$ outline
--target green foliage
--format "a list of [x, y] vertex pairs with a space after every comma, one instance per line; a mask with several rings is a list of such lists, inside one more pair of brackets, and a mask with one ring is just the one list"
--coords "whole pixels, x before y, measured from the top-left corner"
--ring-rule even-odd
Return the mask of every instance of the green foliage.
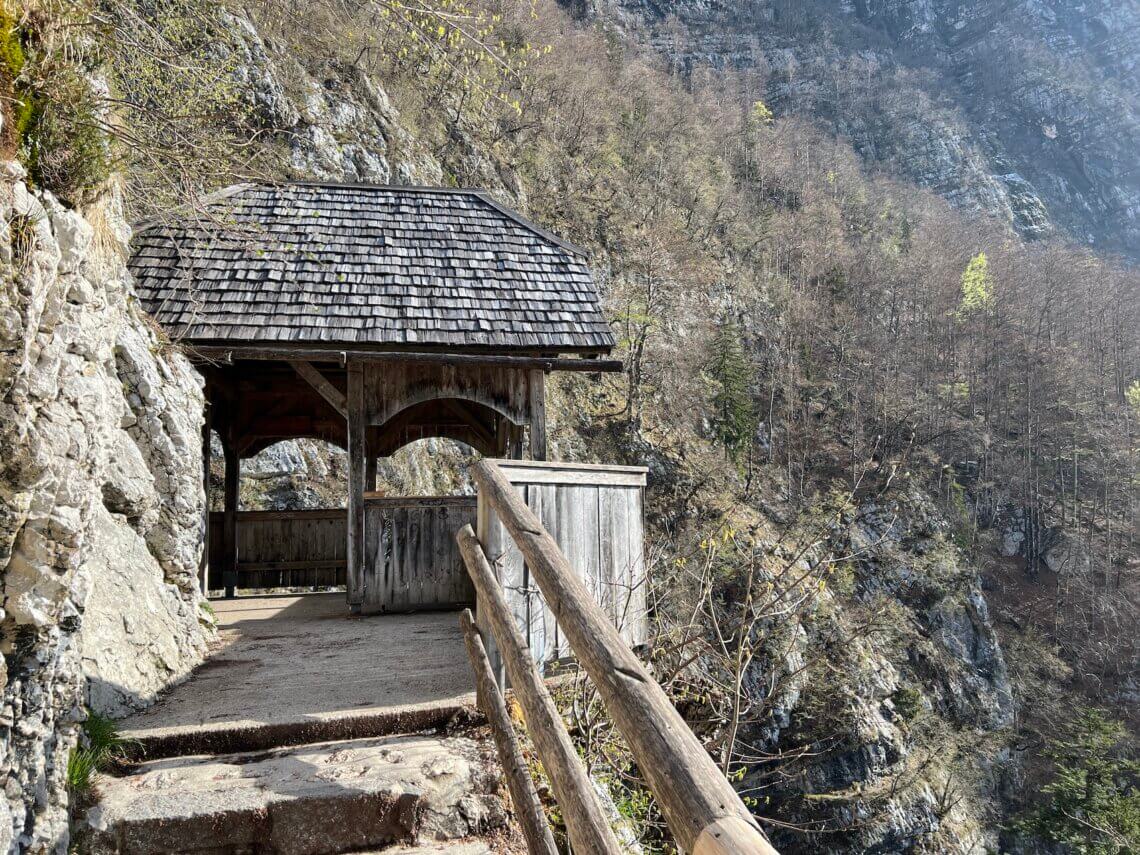
[[98, 766], [95, 754], [88, 749], [81, 747], [75, 747], [68, 757], [67, 772], [67, 788], [73, 797], [83, 797], [89, 794]]
[[6, 9], [0, 9], [0, 69], [11, 80], [17, 78], [23, 69], [26, 59], [22, 44], [19, 23], [15, 17]]
[[83, 798], [89, 794], [96, 773], [123, 758], [125, 747], [131, 743], [122, 737], [115, 722], [107, 717], [91, 711], [83, 724], [80, 744], [74, 748], [68, 758], [67, 781], [69, 791], [74, 797]]
[[6, 156], [17, 155], [25, 166], [32, 182], [71, 203], [78, 204], [107, 180], [111, 166], [101, 100], [93, 85], [94, 62], [86, 36], [90, 11], [82, 0], [68, 0], [46, 16], [31, 0], [6, 0], [0, 15], [0, 74], [5, 102], [4, 148]]
[[24, 33], [19, 21], [6, 7], [0, 8], [0, 95], [3, 112], [3, 156], [12, 156], [19, 148], [32, 117], [33, 109], [32, 101], [21, 82], [21, 77], [27, 62], [27, 56], [23, 45]]
[[774, 116], [770, 108], [761, 100], [756, 100], [752, 106], [749, 117], [753, 127], [764, 127], [770, 125], [774, 120]]
[[917, 719], [923, 708], [921, 691], [912, 687], [900, 687], [891, 697], [896, 711], [908, 722], [912, 722]]
[[1053, 762], [1052, 779], [1041, 789], [1047, 801], [1027, 812], [1018, 823], [1019, 830], [1071, 847], [1071, 851], [1085, 855], [1113, 855], [1140, 850], [1140, 764], [1120, 748], [1125, 736], [1124, 726], [1095, 709], [1087, 709], [1066, 727], [1062, 735], [1048, 747], [1047, 754]]
[[402, 73], [414, 69], [429, 87], [442, 83], [453, 91], [458, 89], [477, 113], [493, 98], [506, 105], [516, 114], [521, 112], [521, 100], [509, 93], [506, 84], [524, 84], [528, 62], [550, 50], [546, 46], [538, 47], [505, 31], [501, 26], [502, 14], [492, 13], [460, 0], [436, 0], [432, 3], [408, 3], [401, 0], [383, 0], [379, 3], [381, 19], [388, 25], [387, 38], [394, 36], [394, 59]]
[[752, 391], [754, 376], [753, 366], [746, 352], [740, 327], [734, 319], [726, 318], [719, 324], [710, 344], [711, 356], [706, 370], [713, 385], [714, 430], [717, 440], [724, 447], [727, 457], [738, 460], [740, 454], [751, 442], [758, 423], [757, 413]]
[[51, 75], [51, 97], [35, 97], [24, 134], [23, 159], [33, 181], [68, 202], [78, 204], [107, 180], [111, 169], [110, 149], [97, 102], [89, 81], [78, 69], [60, 68]]
[[957, 315], [962, 319], [977, 312], [991, 310], [994, 303], [994, 284], [989, 268], [988, 258], [984, 252], [980, 252], [971, 259], [961, 277], [961, 296]]

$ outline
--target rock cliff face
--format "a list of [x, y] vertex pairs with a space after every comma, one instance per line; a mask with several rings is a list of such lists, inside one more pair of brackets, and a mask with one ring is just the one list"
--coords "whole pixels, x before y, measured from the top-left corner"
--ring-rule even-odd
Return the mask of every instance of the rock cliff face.
[[744, 72], [742, 97], [764, 100], [777, 115], [796, 114], [820, 119], [848, 138], [867, 160], [932, 189], [959, 205], [982, 210], [1008, 220], [1024, 237], [1038, 238], [1060, 230], [1080, 242], [1140, 259], [1140, 5], [1132, 0], [1013, 0], [1006, 2], [931, 0], [820, 0], [804, 3], [775, 0], [692, 0], [666, 4], [653, 0], [566, 0], [577, 13], [608, 22], [660, 51], [683, 75], [705, 66]]
[[134, 301], [123, 262], [126, 228], [114, 196], [83, 218], [49, 196], [28, 189], [19, 166], [6, 162], [0, 176], [0, 212], [6, 225], [0, 245], [0, 568], [2, 663], [0, 667], [0, 851], [67, 851], [66, 768], [85, 707], [114, 715], [147, 703], [161, 687], [185, 675], [203, 656], [209, 631], [196, 589], [204, 505], [200, 452], [203, 401], [199, 378], [183, 357], [166, 349]]

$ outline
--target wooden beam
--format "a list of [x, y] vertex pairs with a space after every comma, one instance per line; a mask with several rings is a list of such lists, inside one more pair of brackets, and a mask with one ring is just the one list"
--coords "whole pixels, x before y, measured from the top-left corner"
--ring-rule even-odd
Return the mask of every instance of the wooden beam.
[[489, 430], [480, 422], [475, 414], [466, 406], [462, 402], [455, 399], [441, 399], [442, 404], [459, 418], [465, 426], [470, 428], [490, 447], [495, 447], [495, 438]]
[[350, 611], [357, 613], [361, 610], [364, 600], [365, 561], [364, 512], [366, 433], [364, 398], [364, 366], [358, 362], [350, 362], [348, 366], [347, 421], [347, 437], [349, 472], [347, 523], [347, 592]]
[[342, 417], [346, 417], [347, 410], [346, 401], [346, 396], [342, 393], [317, 369], [308, 361], [289, 361], [296, 373], [309, 383]]
[[459, 365], [503, 366], [547, 371], [569, 371], [591, 373], [618, 373], [624, 370], [623, 361], [610, 359], [468, 354], [452, 353], [352, 350], [293, 348], [278, 348], [202, 345], [187, 344], [186, 349], [189, 356], [211, 361], [227, 363], [237, 360], [270, 360], [292, 362], [302, 359], [311, 362], [331, 362], [345, 364], [349, 361]]
[[628, 743], [681, 849], [687, 852], [727, 852], [775, 854], [750, 812], [661, 688], [630, 649], [569, 564], [564, 554], [502, 470], [484, 459], [473, 468], [480, 494], [486, 497], [519, 548], [560, 628], [600, 695], [610, 715]]
[[531, 658], [529, 650], [519, 632], [503, 592], [471, 527], [467, 525], [458, 532], [457, 538], [468, 572], [474, 583], [482, 614], [486, 615], [510, 680], [512, 688], [523, 710], [529, 734], [537, 749], [566, 823], [573, 851], [595, 855], [619, 855], [622, 851], [587, 773], [577, 753], [559, 713]]
[[541, 371], [535, 370], [530, 372], [529, 382], [530, 386], [530, 409], [531, 415], [529, 435], [530, 455], [532, 460], [543, 461], [547, 460], [547, 447], [545, 393], [545, 374]]
[[488, 719], [514, 807], [515, 816], [523, 831], [529, 855], [558, 855], [558, 851], [508, 712], [505, 701], [493, 674], [482, 639], [476, 627], [471, 611], [466, 609], [461, 613], [459, 622], [463, 633], [469, 659], [475, 675], [478, 704]]
[[238, 553], [236, 527], [236, 516], [239, 499], [240, 481], [240, 457], [231, 437], [223, 436], [224, 462], [224, 485], [223, 536], [224, 552], [222, 572], [222, 580], [226, 598], [233, 598], [236, 593]]

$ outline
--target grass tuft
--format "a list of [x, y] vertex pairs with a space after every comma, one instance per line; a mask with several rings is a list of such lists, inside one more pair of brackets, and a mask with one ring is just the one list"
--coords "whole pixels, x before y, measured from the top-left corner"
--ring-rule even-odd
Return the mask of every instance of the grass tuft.
[[132, 742], [122, 737], [115, 721], [98, 713], [89, 711], [87, 718], [83, 723], [80, 744], [73, 749], [68, 759], [67, 774], [67, 784], [69, 792], [74, 798], [82, 799], [90, 795], [96, 772], [103, 770], [124, 759], [126, 747]]

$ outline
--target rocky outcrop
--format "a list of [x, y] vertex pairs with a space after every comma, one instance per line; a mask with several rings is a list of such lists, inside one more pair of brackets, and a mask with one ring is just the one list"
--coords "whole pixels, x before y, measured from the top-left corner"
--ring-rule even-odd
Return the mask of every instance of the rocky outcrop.
[[25, 184], [21, 167], [4, 163], [0, 199], [5, 229], [0, 246], [0, 557], [2, 651], [0, 725], [0, 851], [66, 851], [68, 837], [66, 768], [86, 706], [114, 714], [148, 702], [160, 688], [186, 674], [204, 654], [207, 635], [196, 587], [204, 504], [200, 456], [202, 397], [199, 378], [184, 358], [167, 348], [134, 303], [122, 258], [127, 230], [113, 194], [85, 218]]
[[[838, 550], [843, 559], [829, 589], [789, 627], [779, 621], [756, 630], [767, 654], [756, 658], [744, 684], [755, 704], [769, 696], [772, 686], [783, 687], [764, 704], [767, 714], [745, 725], [740, 739], [760, 756], [788, 759], [757, 763], [743, 774], [742, 786], [781, 804], [780, 815], [806, 828], [833, 829], [819, 837], [778, 829], [773, 832], [778, 849], [785, 852], [843, 853], [932, 851], [979, 854], [997, 846], [997, 833], [988, 819], [1000, 799], [996, 781], [1009, 754], [1002, 752], [1014, 719], [1013, 688], [978, 579], [948, 539], [949, 525], [919, 489], [906, 490], [888, 506], [869, 500], [848, 516]], [[826, 649], [826, 666], [811, 668]], [[962, 778], [961, 769], [986, 771]], [[792, 576], [808, 569], [802, 561]]]
[[865, 158], [936, 191], [959, 206], [978, 209], [1003, 218], [1029, 239], [1062, 230], [1078, 241], [1140, 258], [1140, 174], [1135, 167], [1140, 140], [1140, 10], [1135, 3], [1068, 0], [1016, 0], [1002, 3], [937, 0], [828, 0], [822, 3], [792, 4], [770, 0], [686, 0], [668, 4], [647, 0], [563, 0], [580, 14], [605, 20], [658, 50], [683, 75], [703, 66], [744, 72], [743, 95], [762, 99], [778, 114], [808, 116], [822, 120], [848, 139]]

